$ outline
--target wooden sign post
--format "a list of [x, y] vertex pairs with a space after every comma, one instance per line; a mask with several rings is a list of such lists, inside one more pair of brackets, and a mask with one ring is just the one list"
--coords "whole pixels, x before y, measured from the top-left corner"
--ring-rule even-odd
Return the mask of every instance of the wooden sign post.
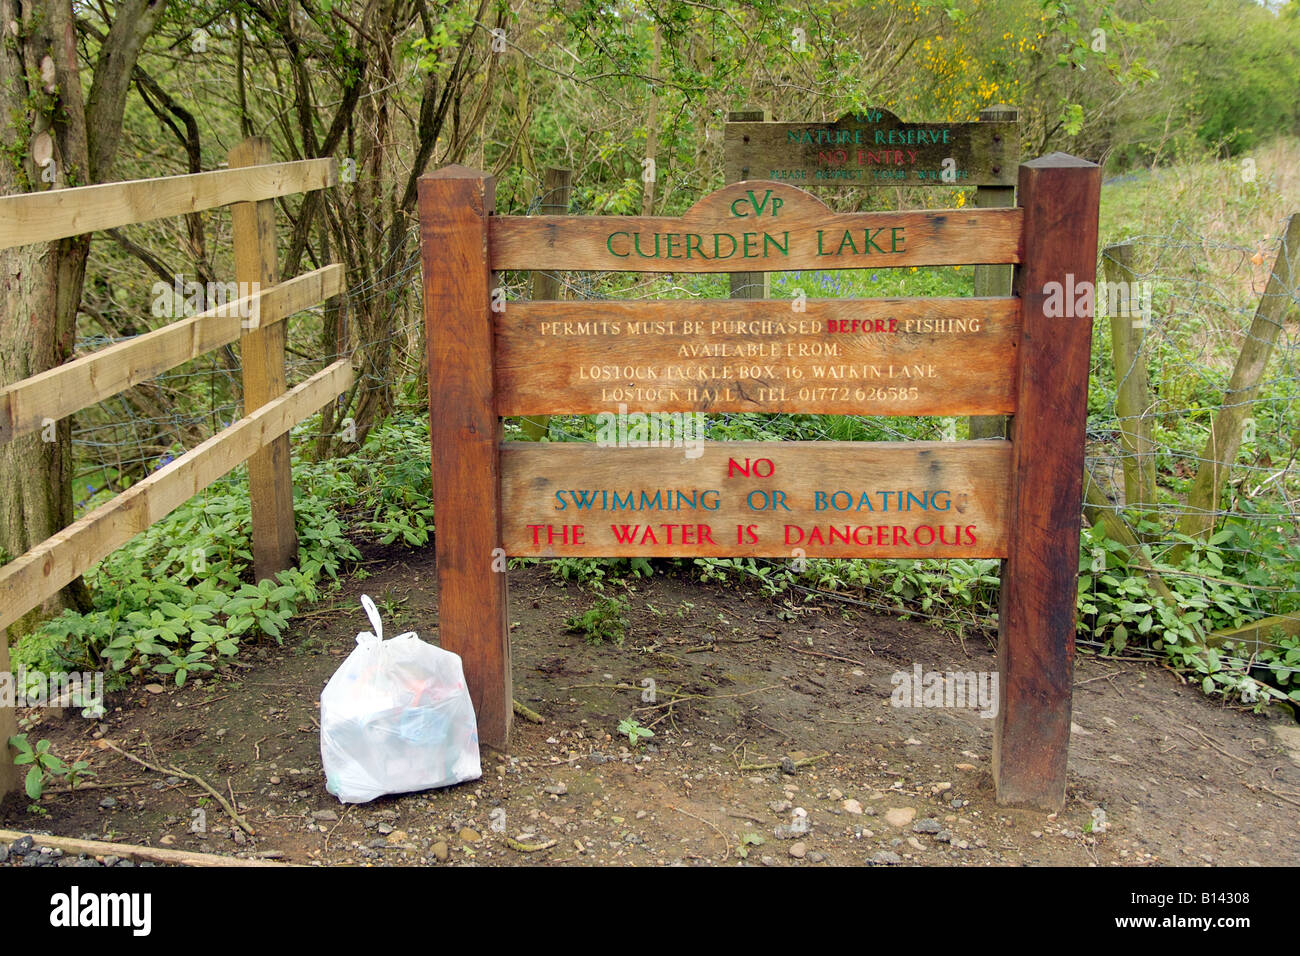
[[[1005, 557], [999, 644], [1000, 695], [993, 756], [999, 801], [1054, 809], [1064, 804], [1088, 363], [1096, 250], [1099, 168], [1055, 153], [1020, 167], [1018, 208], [836, 214], [806, 191], [770, 180], [731, 184], [703, 198], [681, 217], [494, 216], [492, 177], [455, 165], [420, 178], [441, 644], [462, 655], [485, 744], [507, 745], [512, 707], [504, 556], [783, 556], [880, 558]], [[982, 263], [1015, 265], [1015, 295], [948, 299], [503, 302], [492, 272], [503, 269], [729, 273]], [[951, 442], [712, 442], [688, 431], [693, 411], [899, 415], [1013, 414], [1012, 438]], [[598, 413], [601, 432], [596, 443], [502, 443], [502, 416]]]

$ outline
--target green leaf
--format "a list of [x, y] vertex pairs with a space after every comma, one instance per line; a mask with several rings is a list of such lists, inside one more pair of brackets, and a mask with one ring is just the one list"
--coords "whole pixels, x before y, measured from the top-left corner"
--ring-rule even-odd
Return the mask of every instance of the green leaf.
[[33, 766], [28, 772], [25, 779], [25, 791], [28, 797], [33, 800], [39, 800], [43, 792], [43, 774], [39, 767]]
[[53, 755], [42, 755], [40, 759], [41, 764], [47, 769], [56, 774], [65, 774], [67, 771], [67, 767], [63, 760]]

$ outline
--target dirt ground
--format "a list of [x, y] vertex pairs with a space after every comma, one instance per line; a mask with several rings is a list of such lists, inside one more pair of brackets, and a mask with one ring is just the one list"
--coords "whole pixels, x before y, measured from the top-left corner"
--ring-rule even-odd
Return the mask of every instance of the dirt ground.
[[[45, 718], [28, 736], [50, 739], [59, 755], [92, 759], [94, 788], [46, 794], [41, 815], [12, 797], [0, 811], [0, 827], [305, 864], [928, 865], [1300, 865], [1300, 729], [1290, 718], [1257, 716], [1216, 704], [1157, 665], [1079, 656], [1076, 679], [1067, 807], [1058, 816], [996, 807], [990, 770], [993, 723], [973, 709], [894, 708], [891, 675], [899, 671], [993, 671], [991, 643], [829, 602], [818, 608], [792, 607], [744, 587], [709, 585], [661, 574], [629, 587], [631, 625], [625, 645], [590, 647], [563, 622], [597, 600], [588, 588], [553, 581], [545, 566], [510, 572], [515, 698], [544, 717], [543, 725], [518, 719], [509, 756], [484, 751], [482, 781], [346, 807], [326, 791], [319, 756], [318, 693], [367, 625], [358, 601], [363, 592], [390, 609], [385, 632], [413, 629], [428, 641], [438, 639], [433, 549], [422, 552], [371, 551], [365, 566], [371, 574], [297, 619], [283, 646], [260, 646], [218, 674], [184, 688], [139, 685], [110, 697], [105, 719]], [[253, 835], [247, 835], [195, 782], [138, 766], [102, 744], [103, 739], [153, 764], [192, 773], [234, 800]], [[616, 728], [630, 716], [656, 734], [634, 748]], [[655, 702], [642, 701], [647, 677], [655, 682]]]

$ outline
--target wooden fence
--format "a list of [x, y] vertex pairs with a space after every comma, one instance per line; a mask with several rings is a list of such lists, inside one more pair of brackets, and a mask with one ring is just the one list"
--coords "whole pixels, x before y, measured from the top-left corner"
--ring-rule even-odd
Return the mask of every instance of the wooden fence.
[[[285, 367], [285, 319], [342, 293], [345, 270], [337, 262], [281, 282], [278, 275], [275, 230], [275, 198], [337, 185], [337, 167], [333, 158], [271, 164], [269, 142], [251, 137], [230, 151], [228, 170], [0, 197], [0, 249], [42, 242], [231, 205], [236, 283], [251, 294], [113, 345], [0, 389], [0, 443], [28, 434], [219, 347], [239, 341], [243, 367], [244, 417], [0, 568], [0, 672], [10, 671], [6, 628], [119, 547], [246, 460], [249, 470], [255, 576], [260, 580], [293, 565], [297, 550], [287, 432], [347, 389], [353, 380], [350, 359], [342, 358], [288, 390]], [[0, 798], [15, 783], [6, 748], [0, 745]], [[0, 709], [0, 742], [16, 732], [13, 709]]]

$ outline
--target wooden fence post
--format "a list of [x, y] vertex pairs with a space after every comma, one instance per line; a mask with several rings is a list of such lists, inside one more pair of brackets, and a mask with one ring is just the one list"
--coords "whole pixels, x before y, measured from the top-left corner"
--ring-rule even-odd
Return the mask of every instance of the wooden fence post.
[[[568, 215], [572, 186], [573, 170], [564, 168], [548, 168], [544, 174], [543, 187], [543, 199], [538, 210], [538, 215]], [[553, 272], [537, 271], [532, 274], [530, 297], [536, 301], [554, 301], [563, 298], [562, 284]], [[531, 440], [540, 440], [548, 435], [550, 416], [532, 416], [521, 418], [520, 425], [524, 436]]]
[[[1006, 296], [1011, 294], [1013, 274], [1012, 265], [975, 265], [974, 270], [974, 297]], [[1014, 207], [1015, 203], [1015, 188], [1008, 186], [981, 186], [976, 187], [974, 205], [978, 208]], [[968, 420], [969, 438], [974, 439], [1005, 437], [1007, 422], [1006, 416], [971, 416]], [[983, 122], [1018, 122], [1018, 111], [1016, 107], [1001, 104], [983, 108], [978, 119]], [[1017, 132], [1017, 142], [1013, 143], [1008, 153], [1008, 163], [1018, 162], [1019, 145]], [[998, 166], [989, 170], [995, 174], [1000, 171]], [[1002, 134], [994, 133], [995, 141]]]
[[[1286, 317], [1300, 289], [1300, 212], [1289, 216], [1271, 274], [1237, 358], [1221, 407], [1216, 411], [1195, 477], [1188, 491], [1186, 508], [1178, 523], [1178, 532], [1192, 538], [1208, 538], [1216, 522], [1222, 491], [1242, 443], [1244, 424], [1258, 393], [1259, 386]], [[1192, 548], [1185, 542], [1179, 542], [1169, 553], [1167, 560], [1174, 565], [1180, 562]]]
[[995, 721], [993, 766], [998, 802], [1055, 811], [1063, 808], [1070, 723], [1086, 412], [1093, 308], [1079, 293], [1095, 283], [1100, 179], [1099, 166], [1059, 152], [1020, 165], [1018, 191], [1024, 217], [1021, 264], [1016, 268], [1015, 289], [1023, 309], [1017, 374], [1017, 411], [1011, 423], [1012, 457], [1008, 552], [1001, 579], [998, 652], [999, 707]]
[[[0, 700], [0, 804], [12, 792], [16, 792], [19, 787], [19, 769], [13, 762], [14, 753], [8, 745], [8, 739], [18, 733], [15, 707], [5, 706]], [[8, 642], [8, 628], [0, 629], [0, 674], [9, 674], [11, 670]]]
[[507, 579], [501, 520], [499, 445], [501, 429], [496, 409], [491, 300], [494, 279], [488, 260], [488, 219], [495, 205], [495, 178], [462, 166], [450, 166], [419, 177], [419, 212], [428, 357], [431, 444], [439, 601], [439, 641], [443, 648], [461, 655], [470, 694], [476, 709], [480, 742], [498, 749], [506, 748], [512, 717], [512, 673], [507, 618]]
[[[731, 273], [730, 278], [730, 297], [745, 299], [765, 299], [770, 297], [770, 275], [766, 271], [757, 273]], [[772, 118], [768, 108], [752, 106], [740, 111], [730, 111], [727, 116], [727, 122], [768, 122]], [[747, 167], [729, 168], [725, 171], [725, 182], [729, 184], [754, 178], [754, 172]]]
[[[296, 564], [297, 551], [289, 441], [287, 433], [274, 439], [250, 458], [248, 463], [252, 538], [255, 578], [260, 581]], [[278, 281], [274, 199], [232, 204], [233, 241], [236, 282], [268, 287]], [[287, 322], [278, 322], [263, 328], [246, 328], [241, 338], [241, 358], [244, 393], [245, 416], [287, 392], [285, 353]], [[227, 155], [230, 169], [266, 164], [272, 160], [270, 142], [263, 137], [252, 137], [241, 142]]]
[[1133, 262], [1134, 249], [1131, 243], [1108, 246], [1102, 253], [1102, 264], [1107, 286], [1122, 290], [1119, 295], [1108, 295], [1107, 311], [1113, 302], [1117, 308], [1108, 316], [1116, 387], [1116, 413], [1124, 456], [1122, 461], [1126, 506], [1144, 511], [1156, 504], [1155, 452], [1149, 415], [1149, 387], [1146, 360], [1140, 355], [1144, 328], [1135, 321], [1142, 316], [1141, 304], [1134, 304], [1137, 286]]

